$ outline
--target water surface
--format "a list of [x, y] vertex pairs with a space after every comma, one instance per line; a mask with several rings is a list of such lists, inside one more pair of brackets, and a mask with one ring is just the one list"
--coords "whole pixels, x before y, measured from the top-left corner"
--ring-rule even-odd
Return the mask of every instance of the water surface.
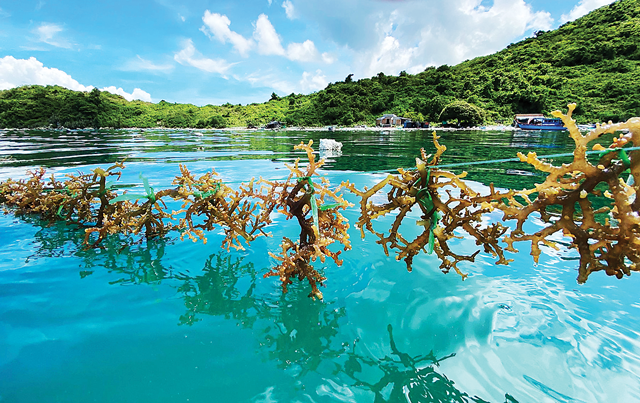
[[[596, 272], [585, 285], [577, 285], [575, 252], [547, 250], [535, 266], [524, 243], [509, 267], [496, 266], [491, 255], [479, 254], [475, 263], [462, 266], [470, 277], [463, 283], [455, 273], [441, 274], [437, 257], [423, 253], [415, 258], [411, 274], [403, 262], [386, 256], [370, 235], [362, 240], [357, 229], [350, 229], [353, 250], [343, 253], [344, 265], [315, 263], [327, 277], [324, 302], [310, 299], [307, 283], [294, 283], [284, 295], [276, 279], [262, 277], [275, 262], [266, 252], [277, 249], [282, 237], [297, 233], [294, 222], [279, 219], [269, 229], [274, 237], [257, 239], [246, 251], [230, 252], [220, 249], [221, 234], [212, 232], [206, 245], [179, 240], [177, 235], [126, 248], [114, 240], [106, 241], [103, 249], [83, 250], [83, 233], [74, 226], [0, 214], [0, 402], [374, 402], [430, 401], [551, 402], [626, 402], [640, 400], [638, 325], [637, 275], [619, 280]], [[105, 132], [0, 131], [0, 179], [24, 177], [26, 170], [42, 165], [58, 175], [104, 167], [126, 156], [125, 183], [138, 184], [141, 171], [156, 189], [169, 186], [181, 162], [199, 175], [213, 168], [230, 184], [256, 177], [283, 178], [289, 171], [284, 165], [303, 155], [293, 151], [293, 144], [332, 137], [344, 144], [341, 155], [330, 156], [323, 172], [334, 185], [348, 179], [361, 189], [385, 177], [372, 172], [412, 166], [421, 146], [432, 153], [431, 131], [353, 132], [298, 132], [129, 130]], [[442, 163], [459, 163], [515, 157], [516, 151], [555, 154], [573, 150], [565, 133], [479, 132], [442, 132], [440, 141], [449, 148]], [[529, 187], [542, 178], [522, 163], [512, 162], [455, 168], [468, 171], [474, 186]], [[451, 244], [460, 253], [474, 251], [477, 245], [468, 238]], [[353, 207], [344, 214], [353, 223], [357, 220], [358, 211]]]

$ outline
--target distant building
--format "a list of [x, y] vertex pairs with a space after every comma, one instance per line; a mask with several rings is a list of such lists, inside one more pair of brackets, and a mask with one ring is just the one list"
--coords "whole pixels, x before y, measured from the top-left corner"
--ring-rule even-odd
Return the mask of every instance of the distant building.
[[394, 114], [386, 114], [381, 117], [376, 119], [376, 126], [384, 127], [401, 126], [403, 125], [404, 121], [408, 120], [405, 118], [399, 117]]
[[429, 128], [431, 123], [427, 122], [421, 122], [409, 120], [405, 120], [403, 127], [406, 128]]

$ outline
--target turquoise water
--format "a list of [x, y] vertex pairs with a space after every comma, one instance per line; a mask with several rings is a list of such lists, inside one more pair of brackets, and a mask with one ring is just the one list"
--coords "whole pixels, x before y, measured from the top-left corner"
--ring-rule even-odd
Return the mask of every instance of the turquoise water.
[[[509, 267], [495, 266], [491, 256], [480, 253], [475, 263], [462, 266], [470, 277], [463, 283], [455, 273], [441, 274], [436, 256], [419, 254], [409, 274], [404, 263], [386, 256], [370, 235], [362, 240], [357, 229], [350, 229], [353, 250], [343, 253], [344, 265], [315, 263], [327, 277], [323, 301], [310, 300], [308, 283], [294, 283], [284, 295], [276, 278], [261, 277], [275, 262], [266, 252], [278, 247], [281, 237], [297, 233], [294, 223], [279, 218], [269, 229], [274, 237], [257, 239], [246, 251], [228, 252], [220, 249], [221, 234], [213, 232], [207, 244], [180, 241], [177, 235], [127, 248], [112, 240], [99, 250], [82, 249], [83, 233], [72, 226], [0, 214], [0, 402], [455, 402], [459, 401], [522, 402], [627, 402], [640, 400], [638, 275], [618, 280], [596, 272], [585, 285], [577, 285], [575, 252], [547, 250], [535, 266], [524, 243]], [[362, 189], [385, 176], [365, 172], [411, 166], [421, 146], [432, 152], [430, 132], [286, 132], [148, 131], [89, 133], [0, 132], [0, 157], [12, 156], [0, 164], [0, 179], [23, 177], [26, 169], [44, 165], [57, 175], [109, 165], [117, 159], [128, 157], [122, 182], [136, 184], [141, 171], [156, 189], [168, 187], [182, 162], [199, 175], [213, 168], [230, 184], [257, 176], [280, 179], [288, 173], [284, 164], [301, 155], [291, 150], [298, 142], [332, 137], [344, 143], [342, 155], [330, 156], [324, 172], [334, 185], [348, 179]], [[571, 150], [564, 133], [444, 132], [440, 141], [449, 147], [443, 163], [510, 158], [520, 150], [551, 154]], [[469, 168], [469, 177], [479, 189], [493, 181], [497, 186], [523, 188], [541, 179], [521, 163], [505, 163]], [[477, 245], [468, 238], [453, 243], [459, 253], [474, 251]], [[344, 213], [353, 225], [358, 218], [355, 206]]]

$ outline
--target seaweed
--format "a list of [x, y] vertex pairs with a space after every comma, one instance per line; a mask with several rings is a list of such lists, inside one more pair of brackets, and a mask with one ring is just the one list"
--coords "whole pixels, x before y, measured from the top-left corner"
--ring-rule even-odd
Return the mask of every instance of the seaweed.
[[[420, 158], [416, 158], [416, 169], [412, 170], [398, 169], [398, 175], [390, 175], [369, 189], [359, 190], [351, 183], [344, 184], [348, 189], [361, 198], [360, 205], [361, 214], [356, 224], [361, 231], [361, 236], [365, 238], [365, 229], [379, 238], [377, 243], [382, 245], [385, 254], [389, 256], [390, 250], [396, 250], [396, 260], [404, 259], [408, 270], [412, 270], [413, 259], [421, 250], [430, 253], [435, 252], [442, 262], [440, 266], [441, 270], [446, 273], [452, 268], [464, 279], [468, 276], [457, 266], [462, 261], [474, 261], [478, 251], [470, 255], [463, 255], [453, 252], [449, 245], [451, 239], [460, 236], [461, 230], [475, 239], [477, 244], [482, 245], [486, 252], [498, 257], [497, 264], [509, 264], [497, 239], [508, 230], [500, 223], [483, 225], [483, 216], [492, 209], [488, 202], [505, 196], [491, 188], [491, 194], [487, 196], [480, 195], [469, 187], [463, 180], [467, 173], [457, 174], [436, 168], [446, 147], [438, 142], [438, 136], [433, 131], [433, 141], [436, 148], [436, 155], [430, 156], [422, 149]], [[408, 215], [414, 207], [420, 210], [420, 219], [415, 221], [415, 225], [422, 227], [422, 231], [414, 240], [408, 240], [400, 232], [403, 222], [414, 220]], [[386, 215], [395, 215], [393, 222], [387, 233], [375, 231], [372, 221]], [[387, 188], [387, 203], [376, 205], [370, 200], [377, 194]], [[458, 196], [452, 193], [453, 188], [459, 189]]]
[[[480, 195], [463, 182], [466, 172], [459, 175], [438, 168], [438, 161], [446, 148], [440, 145], [434, 132], [434, 143], [437, 153], [429, 163], [423, 149], [414, 170], [398, 169], [399, 175], [389, 175], [370, 189], [359, 190], [349, 183], [346, 187], [361, 198], [360, 207], [361, 214], [357, 224], [364, 238], [366, 230], [378, 237], [386, 255], [394, 249], [398, 260], [404, 258], [409, 271], [415, 256], [422, 251], [435, 251], [442, 262], [441, 269], [446, 273], [452, 268], [465, 279], [466, 275], [457, 267], [461, 261], [473, 261], [480, 250], [470, 255], [459, 255], [452, 251], [447, 242], [464, 232], [488, 253], [497, 258], [496, 264], [509, 264], [503, 251], [518, 252], [513, 243], [526, 241], [531, 243], [531, 254], [537, 264], [541, 251], [541, 245], [558, 249], [558, 241], [552, 237], [559, 232], [570, 239], [569, 247], [577, 250], [580, 256], [577, 281], [583, 284], [594, 271], [604, 271], [609, 275], [619, 278], [639, 270], [640, 254], [640, 217], [639, 213], [640, 201], [636, 196], [640, 179], [640, 130], [640, 118], [633, 118], [624, 123], [597, 125], [593, 131], [583, 136], [571, 116], [576, 104], [570, 104], [566, 115], [556, 110], [553, 115], [562, 119], [575, 143], [572, 162], [558, 166], [541, 160], [533, 151], [526, 156], [518, 152], [519, 159], [547, 175], [544, 182], [532, 189], [497, 191], [491, 184], [489, 194]], [[412, 241], [407, 240], [398, 232], [414, 206], [419, 206], [421, 217], [416, 223], [425, 229]], [[588, 159], [588, 145], [606, 133], [614, 133], [620, 131], [627, 132], [614, 139], [607, 149], [598, 143], [592, 148], [600, 152], [598, 163], [592, 164]], [[495, 211], [502, 212], [504, 222], [515, 220], [515, 228], [511, 230], [501, 223], [484, 224], [483, 217]], [[372, 221], [386, 215], [394, 215], [395, 219], [387, 233], [375, 231]], [[526, 221], [538, 218], [544, 223], [543, 228], [533, 233], [527, 234], [523, 228]], [[375, 194], [389, 187], [386, 204], [376, 205], [370, 201]], [[500, 244], [501, 240], [507, 244], [505, 249]], [[630, 173], [625, 182], [625, 172]], [[458, 188], [456, 195], [452, 190]]]
[[[63, 221], [76, 224], [85, 230], [84, 248], [99, 247], [107, 236], [123, 237], [134, 243], [165, 236], [172, 231], [179, 231], [181, 239], [207, 242], [206, 234], [218, 228], [224, 231], [223, 248], [242, 250], [257, 238], [270, 235], [268, 230], [278, 212], [299, 226], [298, 240], [283, 237], [279, 251], [268, 252], [277, 263], [263, 277], [279, 277], [284, 293], [295, 278], [309, 281], [312, 298], [323, 298], [320, 290], [327, 278], [313, 265], [318, 261], [324, 264], [329, 257], [337, 266], [342, 264], [341, 253], [350, 249], [349, 224], [341, 211], [353, 205], [344, 199], [341, 191], [345, 188], [359, 197], [360, 215], [356, 223], [363, 238], [367, 232], [373, 234], [387, 256], [394, 252], [397, 260], [403, 259], [410, 272], [415, 257], [422, 252], [437, 254], [442, 272], [456, 271], [464, 280], [467, 276], [459, 265], [463, 262], [473, 262], [480, 251], [493, 255], [497, 264], [509, 265], [505, 251], [516, 252], [515, 242], [530, 242], [533, 259], [537, 263], [543, 247], [558, 248], [558, 233], [568, 238], [570, 247], [579, 253], [578, 283], [584, 283], [592, 272], [601, 271], [618, 278], [639, 270], [640, 254], [640, 201], [636, 196], [640, 180], [640, 117], [623, 123], [599, 125], [583, 137], [571, 116], [576, 104], [570, 104], [567, 115], [557, 111], [552, 114], [562, 119], [575, 143], [572, 162], [556, 166], [531, 153], [517, 157], [546, 175], [545, 180], [530, 190], [497, 190], [491, 184], [487, 194], [478, 193], [464, 180], [466, 173], [457, 174], [443, 169], [440, 161], [446, 150], [433, 132], [434, 155], [427, 155], [423, 148], [413, 170], [401, 168], [372, 187], [360, 190], [347, 181], [332, 189], [328, 180], [319, 173], [325, 160], [316, 161], [311, 142], [295, 146], [293, 150], [305, 152], [308, 162], [304, 167], [297, 158], [285, 179], [252, 178], [235, 189], [223, 182], [214, 169], [196, 178], [183, 164], [170, 189], [155, 191], [140, 173], [144, 194], [126, 192], [119, 195], [115, 185], [125, 167], [123, 160], [105, 169], [97, 168], [90, 173], [67, 174], [61, 182], [41, 168], [28, 172], [26, 179], [0, 181], [0, 202], [18, 215], [33, 214], [48, 222]], [[466, 255], [455, 252], [454, 239], [465, 236], [473, 239], [480, 249]], [[602, 134], [624, 131], [606, 147], [596, 143], [589, 152], [588, 145], [601, 139]], [[524, 223], [539, 219], [542, 228], [530, 234], [524, 230]], [[381, 230], [379, 221], [387, 215], [392, 223], [387, 230]], [[378, 193], [386, 193], [386, 202], [375, 204]], [[182, 205], [179, 209], [169, 211], [168, 200]], [[590, 162], [588, 156], [599, 152], [597, 163]], [[491, 218], [502, 212], [502, 222]]]
[[83, 225], [103, 225], [104, 218], [114, 210], [110, 206], [109, 201], [115, 197], [112, 187], [112, 182], [107, 182], [108, 178], [113, 177], [117, 180], [121, 175], [121, 171], [124, 167], [123, 162], [118, 162], [106, 169], [96, 168], [89, 174], [67, 174], [64, 181], [58, 181], [53, 174], [46, 179], [46, 170], [42, 168], [27, 172], [29, 179], [16, 181], [9, 179], [0, 183], [0, 202], [9, 207], [14, 208], [17, 214], [37, 214], [43, 219], [49, 221], [63, 220]]
[[[292, 277], [301, 281], [306, 278], [311, 285], [312, 291], [309, 296], [322, 299], [322, 294], [318, 287], [323, 285], [326, 278], [312, 266], [311, 261], [319, 259], [323, 264], [328, 256], [339, 266], [343, 263], [339, 256], [342, 251], [332, 251], [327, 247], [336, 242], [340, 243], [345, 251], [351, 248], [348, 232], [349, 224], [339, 210], [352, 205], [340, 196], [341, 185], [334, 190], [329, 189], [329, 183], [324, 177], [317, 181], [313, 181], [318, 169], [324, 164], [324, 158], [316, 163], [311, 141], [307, 144], [301, 143], [293, 148], [297, 150], [302, 150], [306, 152], [309, 163], [304, 171], [299, 164], [300, 159], [296, 160], [293, 166], [286, 165], [292, 172], [284, 182], [270, 181], [260, 178], [260, 183], [265, 186], [268, 195], [280, 196], [262, 199], [265, 203], [269, 201], [273, 207], [285, 215], [287, 219], [295, 218], [300, 227], [299, 241], [295, 242], [287, 237], [283, 237], [280, 254], [268, 253], [280, 263], [268, 272], [264, 277], [279, 276], [282, 283], [283, 292], [287, 292], [287, 286], [292, 283]], [[330, 204], [326, 202], [327, 196], [335, 201]]]
[[[254, 216], [257, 206], [247, 199], [253, 193], [252, 182], [245, 188], [237, 191], [222, 183], [215, 170], [196, 178], [190, 173], [186, 166], [180, 165], [181, 175], [176, 177], [173, 182], [178, 188], [175, 197], [183, 201], [182, 210], [175, 212], [186, 214], [180, 220], [181, 240], [186, 236], [195, 242], [199, 239], [206, 243], [205, 231], [211, 231], [217, 226], [223, 226], [226, 236], [222, 244], [228, 251], [230, 247], [243, 250], [239, 237], [243, 238], [248, 243], [255, 239], [255, 233], [261, 229], [264, 224], [257, 223]], [[203, 217], [203, 220], [194, 222], [194, 217]], [[255, 224], [250, 229], [252, 221]], [[260, 231], [257, 235], [264, 234]]]
[[[576, 104], [570, 104], [567, 115], [557, 111], [552, 114], [562, 119], [575, 143], [572, 163], [556, 166], [542, 160], [534, 153], [518, 154], [521, 160], [548, 174], [544, 182], [531, 189], [513, 193], [506, 198], [506, 202], [493, 204], [504, 212], [504, 220], [516, 220], [516, 228], [505, 239], [509, 251], [515, 251], [514, 242], [531, 241], [531, 254], [537, 263], [541, 252], [540, 243], [557, 249], [556, 242], [549, 239], [558, 232], [571, 239], [570, 246], [578, 251], [580, 258], [577, 282], [584, 283], [592, 272], [605, 271], [608, 275], [620, 278], [640, 269], [636, 266], [640, 260], [640, 217], [638, 212], [640, 202], [636, 196], [640, 180], [640, 150], [625, 151], [625, 146], [640, 147], [640, 118], [633, 118], [624, 123], [600, 125], [586, 135], [581, 134], [571, 116]], [[626, 131], [618, 137], [614, 137], [612, 143], [606, 148], [597, 143], [591, 148], [601, 152], [598, 161], [594, 166], [587, 158], [588, 143], [598, 140], [604, 133], [614, 133], [619, 131]], [[524, 233], [523, 224], [534, 213], [538, 213], [545, 227], [531, 234]], [[626, 182], [623, 177], [626, 171], [630, 173]], [[529, 196], [536, 193], [537, 197], [531, 201]], [[594, 209], [596, 199], [600, 207]], [[597, 219], [604, 216], [604, 220]]]

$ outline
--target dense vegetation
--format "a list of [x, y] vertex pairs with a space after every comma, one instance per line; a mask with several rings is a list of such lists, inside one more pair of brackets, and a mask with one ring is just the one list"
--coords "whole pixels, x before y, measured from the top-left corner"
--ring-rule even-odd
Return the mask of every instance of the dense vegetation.
[[89, 93], [76, 92], [55, 86], [26, 86], [0, 92], [0, 127], [64, 126], [69, 127], [224, 127], [262, 125], [274, 119], [298, 126], [374, 124], [375, 118], [384, 113], [392, 113], [414, 119], [431, 121], [456, 120], [465, 124], [476, 124], [486, 121], [510, 121], [515, 113], [543, 112], [547, 114], [554, 109], [564, 109], [570, 101], [579, 104], [575, 116], [580, 122], [617, 121], [640, 115], [640, 12], [640, 0], [619, 0], [551, 32], [538, 31], [535, 35], [494, 54], [469, 60], [455, 66], [430, 67], [415, 76], [402, 71], [397, 77], [380, 73], [376, 76], [355, 81], [350, 74], [344, 81], [330, 84], [323, 90], [309, 95], [292, 94], [281, 98], [275, 94], [264, 104], [207, 106], [199, 107], [189, 104], [173, 104], [162, 101], [156, 104], [139, 101], [128, 102], [121, 97], [95, 89]]

